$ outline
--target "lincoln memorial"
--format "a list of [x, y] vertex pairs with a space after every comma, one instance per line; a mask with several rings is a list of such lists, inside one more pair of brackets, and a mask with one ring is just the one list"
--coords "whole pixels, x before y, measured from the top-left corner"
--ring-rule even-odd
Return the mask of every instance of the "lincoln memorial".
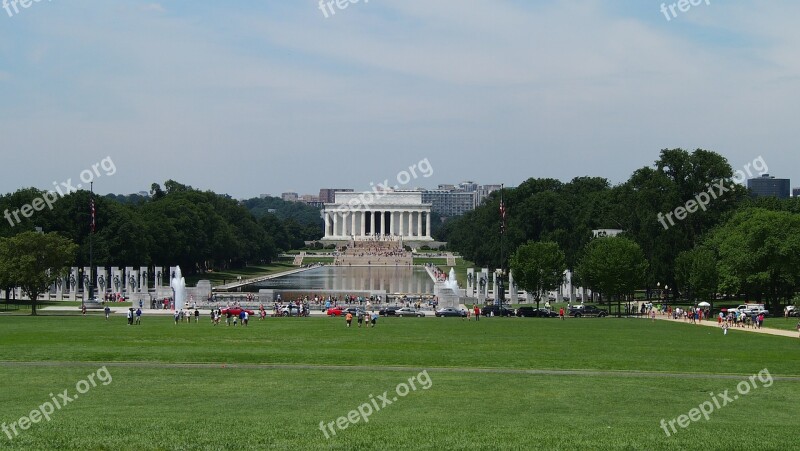
[[362, 193], [335, 192], [335, 202], [324, 205], [323, 216], [325, 224], [325, 235], [323, 240], [330, 241], [361, 240], [381, 238], [408, 241], [432, 241], [430, 234], [431, 220], [430, 216], [431, 204], [422, 203], [422, 193], [418, 191], [374, 191]]

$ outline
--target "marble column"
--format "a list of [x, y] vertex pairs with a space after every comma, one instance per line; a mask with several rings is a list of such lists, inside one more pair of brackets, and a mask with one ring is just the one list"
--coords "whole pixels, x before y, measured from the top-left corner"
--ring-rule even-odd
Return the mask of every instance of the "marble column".
[[325, 236], [330, 236], [330, 221], [329, 212], [325, 211], [323, 214], [325, 223]]
[[431, 236], [431, 217], [430, 212], [427, 212], [425, 216], [426, 216], [426, 228], [425, 237], [430, 238]]
[[360, 213], [361, 227], [361, 231], [360, 236], [363, 237], [366, 235], [366, 210], [361, 210]]
[[423, 236], [422, 229], [422, 212], [418, 212], [417, 215], [417, 234], [420, 238], [421, 237]]
[[372, 221], [372, 225], [371, 236], [377, 236], [377, 216], [376, 211], [371, 211]]
[[333, 236], [336, 237], [338, 236], [338, 228], [337, 230], [338, 222], [338, 213], [334, 212], [333, 215]]

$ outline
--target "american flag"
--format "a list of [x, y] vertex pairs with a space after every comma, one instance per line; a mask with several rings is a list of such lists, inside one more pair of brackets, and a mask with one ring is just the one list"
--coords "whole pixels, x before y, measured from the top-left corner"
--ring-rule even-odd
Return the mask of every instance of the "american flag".
[[90, 205], [91, 211], [91, 232], [94, 233], [96, 228], [96, 221], [95, 217], [96, 211], [94, 199], [92, 197]]

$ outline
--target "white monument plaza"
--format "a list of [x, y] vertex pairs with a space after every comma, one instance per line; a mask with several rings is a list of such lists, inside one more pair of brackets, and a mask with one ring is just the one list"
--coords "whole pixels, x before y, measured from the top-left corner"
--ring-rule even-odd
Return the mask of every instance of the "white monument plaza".
[[395, 239], [403, 241], [434, 241], [430, 235], [431, 221], [431, 204], [422, 203], [422, 193], [418, 191], [389, 191], [372, 191], [360, 193], [348, 192], [335, 192], [334, 203], [325, 203], [323, 213], [325, 228], [324, 241], [364, 240], [373, 239]]

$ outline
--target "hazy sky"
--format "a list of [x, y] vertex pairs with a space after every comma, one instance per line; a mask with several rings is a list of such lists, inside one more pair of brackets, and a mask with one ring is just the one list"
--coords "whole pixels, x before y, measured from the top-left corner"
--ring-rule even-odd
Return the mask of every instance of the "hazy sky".
[[316, 194], [321, 187], [369, 188], [427, 157], [434, 175], [409, 182], [408, 187], [467, 181], [515, 185], [530, 177], [604, 176], [619, 184], [637, 168], [653, 164], [661, 148], [709, 149], [725, 155], [735, 170], [762, 155], [773, 175], [793, 178], [792, 186], [800, 186], [798, 141], [800, 98], [800, 1], [704, 1], [685, 12], [662, 13], [661, 1], [639, 0], [534, 1], [514, 0], [365, 0], [321, 12], [318, 0], [206, 1], [145, 1], [43, 0], [24, 8], [0, 10], [0, 193], [12, 192], [22, 187], [52, 188], [52, 182], [77, 181], [81, 172], [109, 156], [117, 170], [113, 175], [95, 176], [95, 192], [132, 193], [169, 179], [241, 198], [287, 191]]

